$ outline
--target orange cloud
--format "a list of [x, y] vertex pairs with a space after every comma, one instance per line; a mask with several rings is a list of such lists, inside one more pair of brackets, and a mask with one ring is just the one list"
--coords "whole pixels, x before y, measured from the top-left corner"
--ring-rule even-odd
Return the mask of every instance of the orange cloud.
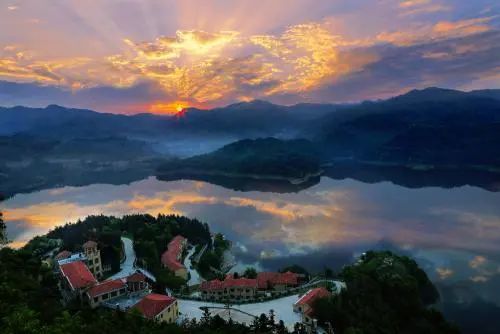
[[400, 46], [407, 46], [425, 42], [431, 40], [441, 40], [445, 39], [470, 36], [479, 33], [488, 31], [492, 29], [487, 23], [492, 20], [492, 17], [485, 17], [481, 18], [455, 21], [442, 21], [432, 25], [424, 25], [416, 26], [410, 30], [388, 32], [384, 32], [377, 35], [376, 38], [379, 42], [385, 42]]

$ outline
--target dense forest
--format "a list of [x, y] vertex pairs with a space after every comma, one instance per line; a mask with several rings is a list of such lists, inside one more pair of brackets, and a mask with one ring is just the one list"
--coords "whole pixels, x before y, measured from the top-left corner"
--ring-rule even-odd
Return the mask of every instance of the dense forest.
[[448, 334], [459, 333], [458, 329], [449, 324], [438, 310], [430, 307], [439, 300], [438, 292], [423, 270], [419, 268], [415, 261], [405, 256], [398, 256], [390, 252], [374, 252], [370, 251], [363, 255], [355, 264], [344, 267], [340, 275], [348, 287], [338, 295], [317, 301], [315, 306], [316, 316], [322, 324], [331, 323], [337, 333], [360, 334], [391, 333], [418, 334], [422, 333], [433, 334], [444, 333]]

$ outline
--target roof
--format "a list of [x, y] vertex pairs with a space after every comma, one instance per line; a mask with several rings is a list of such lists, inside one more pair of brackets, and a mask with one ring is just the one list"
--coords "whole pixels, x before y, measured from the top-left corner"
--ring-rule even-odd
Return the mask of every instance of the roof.
[[185, 268], [183, 264], [180, 263], [178, 259], [181, 252], [182, 252], [183, 244], [186, 240], [183, 236], [178, 235], [171, 240], [167, 247], [167, 250], [162, 254], [161, 259], [162, 264], [171, 270], [174, 271]]
[[321, 287], [319, 288], [315, 288], [311, 290], [310, 290], [299, 299], [295, 304], [296, 305], [304, 305], [306, 304], [312, 307], [312, 304], [318, 299], [327, 297], [331, 296], [331, 293], [325, 288]]
[[140, 300], [136, 305], [132, 308], [137, 310], [145, 317], [151, 319], [158, 315], [169, 306], [177, 300], [173, 297], [159, 294], [149, 294]]
[[115, 279], [117, 280], [112, 280], [103, 282], [93, 286], [88, 291], [89, 296], [93, 298], [94, 297], [117, 290], [119, 290], [126, 287], [126, 284], [120, 279]]
[[93, 248], [97, 247], [98, 244], [94, 241], [88, 240], [90, 241], [88, 241], [83, 244], [83, 248], [85, 249], [86, 248]]
[[71, 256], [72, 254], [72, 253], [66, 250], [60, 252], [55, 256], [55, 260], [60, 260], [65, 259]]
[[146, 280], [146, 276], [144, 274], [137, 272], [133, 274], [127, 277], [126, 276], [126, 281], [129, 282], [142, 282]]
[[203, 290], [219, 290], [227, 288], [240, 287], [257, 288], [258, 286], [257, 279], [239, 278], [235, 278], [234, 279], [232, 275], [228, 275], [223, 281], [217, 279], [209, 281], [202, 282], [200, 288]]
[[75, 254], [71, 254], [69, 257], [58, 260], [57, 261], [59, 265], [66, 264], [71, 262], [82, 261], [82, 262], [87, 260], [86, 256], [82, 253], [73, 253]]
[[298, 279], [299, 275], [288, 271], [284, 273], [268, 272], [264, 272], [258, 273], [257, 278], [258, 285], [259, 289], [267, 289], [274, 285], [283, 285], [294, 286], [298, 285]]
[[63, 275], [67, 277], [68, 281], [73, 289], [77, 289], [91, 286], [96, 285], [97, 281], [88, 268], [82, 261], [76, 261], [60, 265], [60, 269]]

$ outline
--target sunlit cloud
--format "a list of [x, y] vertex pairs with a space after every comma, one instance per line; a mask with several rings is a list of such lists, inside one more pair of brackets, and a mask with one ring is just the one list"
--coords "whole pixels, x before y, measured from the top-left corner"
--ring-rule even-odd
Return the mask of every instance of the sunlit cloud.
[[438, 267], [437, 269], [436, 267], [436, 272], [441, 280], [445, 280], [453, 276], [454, 275], [454, 271], [448, 268]]
[[436, 3], [430, 0], [406, 0], [408, 1], [403, 1], [399, 3], [399, 7], [403, 9], [402, 15], [405, 16], [421, 14], [428, 13], [433, 13], [445, 11], [450, 11], [452, 8], [449, 6], [440, 3]]
[[475, 269], [485, 264], [487, 260], [484, 256], [481, 256], [479, 255], [473, 258], [473, 259], [469, 261], [469, 266], [474, 269]]
[[443, 21], [430, 25], [418, 25], [409, 30], [402, 30], [390, 32], [384, 32], [377, 35], [377, 40], [381, 42], [385, 42], [400, 46], [407, 46], [428, 41], [434, 41], [468, 36], [488, 31], [493, 28], [487, 24], [494, 18], [492, 17], [481, 17], [479, 18], [455, 21]]
[[[259, 2], [244, 0], [233, 2], [210, 1], [206, 4], [193, 1], [175, 2], [168, 6], [161, 2], [132, 1], [124, 5], [112, 2], [100, 6], [96, 2], [66, 1], [47, 7], [47, 0], [41, 0], [27, 7], [10, 4], [0, 14], [1, 29], [10, 33], [0, 37], [0, 80], [37, 84], [59, 88], [72, 94], [80, 90], [107, 87], [126, 90], [146, 84], [155, 90], [152, 100], [147, 91], [143, 98], [131, 101], [101, 104], [98, 109], [113, 112], [136, 112], [175, 113], [178, 104], [205, 108], [254, 99], [264, 99], [287, 104], [306, 101], [335, 102], [345, 89], [352, 90], [350, 79], [357, 75], [371, 75], [370, 68], [390, 57], [383, 49], [388, 45], [403, 50], [407, 47], [429, 43], [439, 44], [459, 38], [478, 36], [498, 29], [496, 7], [487, 3], [475, 5], [477, 10], [463, 17], [463, 3], [440, 0], [394, 0], [377, 2], [363, 1], [355, 5], [348, 1], [310, 0]], [[415, 76], [408, 78], [412, 83], [402, 87], [394, 76], [386, 71], [378, 74], [377, 86], [383, 86], [384, 94], [358, 87], [355, 96], [356, 100], [393, 95], [413, 86], [437, 83], [427, 78]], [[463, 55], [462, 65], [475, 64], [473, 54], [479, 51], [494, 52], [491, 46], [470, 43], [470, 49], [457, 43], [455, 50], [427, 50], [421, 58], [441, 63]], [[403, 70], [414, 68], [417, 74], [421, 62], [405, 63]], [[383, 22], [373, 18], [382, 15], [392, 16], [393, 20]], [[250, 9], [259, 10], [259, 15], [247, 15]], [[32, 25], [26, 23], [37, 23], [36, 37]], [[453, 85], [454, 81], [442, 80], [445, 85]], [[351, 101], [352, 97], [345, 97], [341, 101]], [[486, 70], [477, 74], [485, 77]]]

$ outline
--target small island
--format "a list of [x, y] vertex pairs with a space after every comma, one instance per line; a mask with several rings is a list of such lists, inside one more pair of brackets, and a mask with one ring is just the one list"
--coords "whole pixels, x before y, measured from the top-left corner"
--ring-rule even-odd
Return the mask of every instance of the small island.
[[307, 183], [312, 179], [319, 177], [321, 172], [319, 155], [313, 143], [305, 139], [293, 140], [282, 140], [274, 138], [263, 138], [259, 139], [245, 139], [227, 145], [214, 152], [179, 160], [169, 161], [158, 168], [157, 175], [159, 179], [168, 180], [175, 178], [202, 179], [207, 177], [233, 179], [257, 180], [270, 182], [275, 181], [296, 185]]

